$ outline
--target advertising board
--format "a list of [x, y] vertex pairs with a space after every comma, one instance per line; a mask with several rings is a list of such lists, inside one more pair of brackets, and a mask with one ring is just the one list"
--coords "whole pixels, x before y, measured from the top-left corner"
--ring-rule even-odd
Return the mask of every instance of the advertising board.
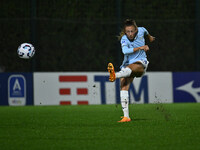
[[[120, 82], [118, 78], [115, 82], [108, 82], [109, 74], [104, 72], [88, 72], [84, 73], [80, 72], [69, 73], [63, 72], [59, 73], [42, 73], [34, 73], [34, 105], [66, 105], [70, 104], [74, 105], [79, 104], [120, 104]], [[147, 74], [141, 78], [135, 78], [132, 84], [131, 84], [129, 92], [130, 96], [130, 103], [153, 103], [157, 102], [168, 103], [173, 103], [172, 88], [172, 73], [168, 72], [152, 72]]]
[[20, 106], [29, 105], [33, 105], [33, 74], [31, 73], [0, 73], [0, 105]]

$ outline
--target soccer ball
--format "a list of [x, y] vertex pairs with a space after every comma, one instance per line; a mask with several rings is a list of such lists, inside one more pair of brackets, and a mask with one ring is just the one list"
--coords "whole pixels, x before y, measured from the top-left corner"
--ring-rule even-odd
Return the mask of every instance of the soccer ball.
[[35, 49], [33, 45], [29, 43], [22, 43], [18, 48], [17, 52], [19, 57], [24, 59], [28, 59], [34, 56], [35, 52]]

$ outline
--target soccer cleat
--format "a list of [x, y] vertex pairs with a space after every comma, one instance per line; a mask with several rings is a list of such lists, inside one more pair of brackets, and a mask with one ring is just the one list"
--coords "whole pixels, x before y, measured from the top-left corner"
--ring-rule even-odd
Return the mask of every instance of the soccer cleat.
[[118, 121], [119, 122], [130, 122], [131, 120], [131, 119], [126, 117], [122, 117], [122, 120]]
[[109, 81], [114, 82], [116, 78], [113, 64], [111, 63], [109, 63], [107, 68], [109, 73], [110, 73], [109, 80]]

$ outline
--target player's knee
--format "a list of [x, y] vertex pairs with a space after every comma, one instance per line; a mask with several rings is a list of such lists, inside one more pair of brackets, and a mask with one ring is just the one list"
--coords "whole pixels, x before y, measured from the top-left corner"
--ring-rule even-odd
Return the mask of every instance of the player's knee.
[[121, 86], [120, 90], [129, 90], [129, 86], [127, 85], [125, 86]]
[[132, 72], [132, 76], [137, 77], [141, 77], [144, 73], [144, 69], [139, 69], [141, 70], [135, 71]]
[[126, 90], [126, 86], [127, 87], [129, 83], [125, 81], [126, 82], [121, 82], [120, 86], [121, 90]]
[[141, 72], [137, 72], [136, 75], [136, 77], [141, 77], [142, 76], [144, 72], [142, 70]]
[[120, 89], [123, 90], [128, 90], [130, 82], [126, 79], [124, 78], [122, 79], [121, 80], [120, 85]]

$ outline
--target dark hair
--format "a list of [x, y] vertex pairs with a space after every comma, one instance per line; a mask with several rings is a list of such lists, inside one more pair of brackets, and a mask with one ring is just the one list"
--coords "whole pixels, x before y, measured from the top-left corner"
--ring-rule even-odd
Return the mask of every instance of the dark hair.
[[126, 19], [124, 23], [124, 28], [127, 26], [134, 26], [136, 29], [137, 27], [135, 20], [131, 19]]

